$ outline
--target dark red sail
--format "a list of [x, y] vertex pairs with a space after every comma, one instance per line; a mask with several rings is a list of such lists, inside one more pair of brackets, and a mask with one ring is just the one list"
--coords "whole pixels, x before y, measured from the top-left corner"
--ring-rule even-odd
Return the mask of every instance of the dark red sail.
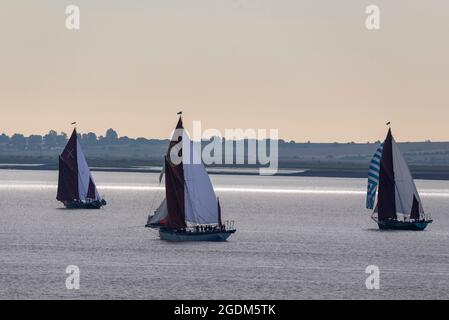
[[415, 220], [419, 220], [420, 218], [420, 214], [419, 205], [420, 207], [418, 200], [417, 201], [415, 194], [413, 197], [413, 203], [410, 218]]
[[77, 156], [77, 135], [76, 130], [74, 130], [65, 148], [59, 158], [59, 177], [58, 182], [57, 201], [71, 201], [79, 199], [78, 171]]
[[379, 181], [378, 202], [378, 217], [379, 221], [390, 219], [396, 219], [397, 217], [396, 213], [395, 188], [394, 167], [393, 163], [392, 136], [391, 129], [389, 129], [387, 136], [384, 143], [381, 161], [380, 166]]
[[[185, 217], [184, 188], [184, 176], [183, 163], [175, 164], [170, 159], [170, 153], [173, 147], [175, 147], [178, 143], [182, 142], [182, 136], [183, 124], [180, 116], [176, 129], [179, 130], [173, 134], [178, 138], [171, 140], [165, 160], [165, 183], [167, 207], [168, 212], [165, 225], [168, 229], [175, 230], [186, 228]], [[177, 155], [182, 158], [182, 147]]]

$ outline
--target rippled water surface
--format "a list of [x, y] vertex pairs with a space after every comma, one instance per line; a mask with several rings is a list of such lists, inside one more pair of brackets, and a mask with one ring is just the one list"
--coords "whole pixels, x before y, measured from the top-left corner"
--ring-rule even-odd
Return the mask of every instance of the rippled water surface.
[[[223, 208], [224, 219], [236, 221], [238, 232], [225, 243], [169, 243], [159, 240], [156, 232], [144, 228], [150, 208], [155, 208], [164, 192], [157, 184], [157, 174], [127, 173], [94, 173], [97, 182], [109, 205], [101, 211], [64, 211], [55, 199], [57, 172], [0, 170], [0, 299], [50, 299], [54, 298], [137, 299], [355, 299], [379, 298], [400, 299], [449, 298], [449, 181], [417, 181], [426, 211], [431, 213], [435, 221], [426, 232], [397, 232], [379, 231], [364, 206], [365, 180], [352, 179], [213, 175], [212, 179]], [[67, 290], [65, 286], [67, 265], [78, 265], [81, 272], [81, 290]], [[367, 290], [365, 286], [365, 267], [376, 264], [380, 269], [380, 290]]]

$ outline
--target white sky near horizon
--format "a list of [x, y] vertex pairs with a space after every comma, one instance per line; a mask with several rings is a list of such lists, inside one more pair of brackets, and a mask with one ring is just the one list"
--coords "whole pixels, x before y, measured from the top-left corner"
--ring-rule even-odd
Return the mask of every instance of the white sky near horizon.
[[[117, 130], [120, 136], [156, 138], [168, 138], [177, 120], [176, 111], [184, 110], [186, 127], [191, 129], [192, 120], [201, 120], [204, 128], [233, 128], [278, 129], [280, 138], [287, 140], [323, 142], [372, 141], [383, 139], [386, 133], [385, 122], [391, 120], [397, 141], [449, 141], [449, 0], [343, 0], [339, 1], [325, 0], [304, 1], [300, 0], [94, 0], [27, 0], [19, 1], [5, 0], [0, 3], [0, 133], [43, 134], [51, 130], [71, 132], [70, 122], [77, 121], [80, 132], [93, 131], [100, 135], [110, 128]], [[65, 6], [76, 3], [81, 8], [81, 31], [68, 31], [65, 27]], [[365, 27], [365, 9], [370, 3], [381, 7], [381, 31], [368, 31]]]

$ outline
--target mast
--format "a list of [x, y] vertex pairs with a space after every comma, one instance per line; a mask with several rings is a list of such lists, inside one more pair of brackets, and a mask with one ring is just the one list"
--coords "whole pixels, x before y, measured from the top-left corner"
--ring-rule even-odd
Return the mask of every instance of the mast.
[[[171, 230], [174, 230], [186, 228], [185, 217], [184, 190], [184, 175], [183, 164], [182, 162], [177, 164], [170, 158], [170, 154], [174, 151], [181, 145], [182, 146], [182, 138], [183, 124], [181, 116], [180, 116], [166, 155], [165, 158], [165, 184], [166, 194], [167, 210], [166, 227]], [[178, 152], [178, 156], [182, 158], [182, 148]]]
[[59, 157], [59, 174], [58, 183], [57, 200], [62, 202], [67, 201], [79, 200], [78, 168], [77, 153], [77, 133], [75, 128], [65, 148], [62, 153]]
[[397, 219], [396, 208], [396, 201], [395, 182], [393, 152], [393, 140], [392, 133], [390, 128], [384, 143], [383, 148], [380, 166], [379, 180], [378, 201], [377, 208], [379, 221], [390, 219]]

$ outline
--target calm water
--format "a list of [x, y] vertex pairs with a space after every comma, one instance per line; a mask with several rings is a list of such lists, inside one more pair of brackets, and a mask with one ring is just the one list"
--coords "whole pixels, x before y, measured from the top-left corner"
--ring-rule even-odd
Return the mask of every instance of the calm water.
[[[365, 181], [360, 179], [235, 176], [211, 176], [222, 204], [224, 218], [236, 221], [238, 232], [225, 243], [167, 243], [159, 240], [156, 232], [144, 228], [150, 207], [155, 207], [163, 192], [157, 188], [157, 174], [94, 173], [98, 185], [108, 201], [108, 206], [102, 211], [66, 211], [55, 199], [57, 172], [0, 170], [0, 299], [18, 298], [33, 299], [67, 298], [130, 299], [352, 299], [398, 299], [449, 298], [449, 181], [417, 181], [426, 210], [432, 214], [435, 221], [426, 232], [379, 232], [364, 208]], [[65, 267], [76, 264], [81, 269], [81, 289], [69, 291], [65, 287]], [[380, 290], [367, 290], [365, 286], [365, 267], [373, 264], [380, 267]]]

